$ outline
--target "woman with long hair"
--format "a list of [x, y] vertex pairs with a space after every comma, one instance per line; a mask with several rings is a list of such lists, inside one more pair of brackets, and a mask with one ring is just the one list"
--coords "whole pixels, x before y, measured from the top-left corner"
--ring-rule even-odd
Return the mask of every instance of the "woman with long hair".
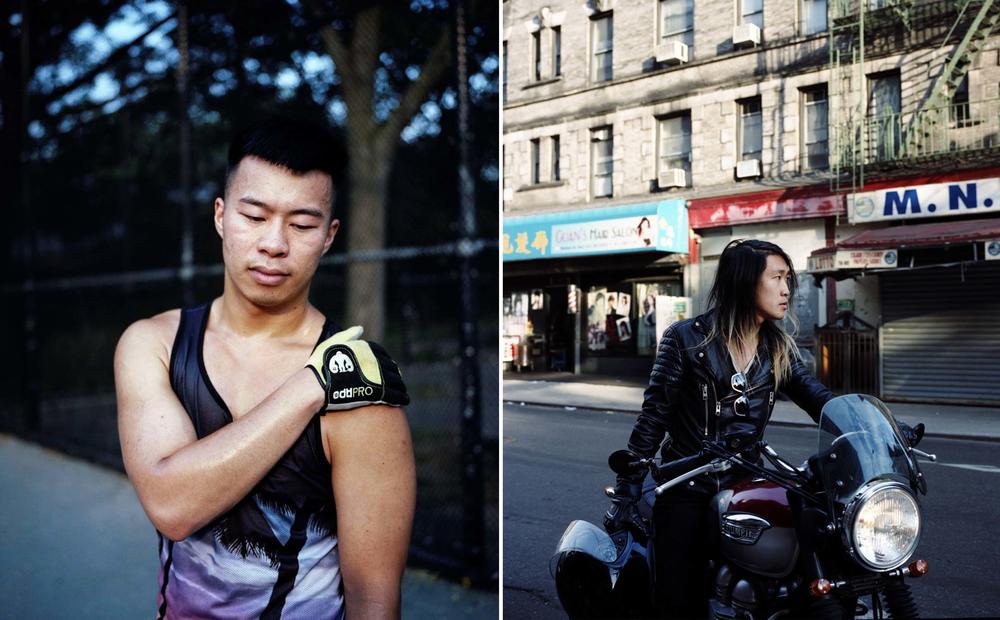
[[[661, 456], [667, 461], [698, 453], [704, 440], [717, 439], [735, 425], [756, 430], [760, 437], [770, 417], [779, 389], [817, 421], [823, 406], [834, 395], [806, 371], [794, 340], [795, 320], [789, 309], [798, 283], [791, 259], [777, 244], [757, 240], [733, 240], [722, 253], [706, 314], [672, 324], [662, 335], [641, 412], [629, 439], [628, 448], [643, 457], [652, 456], [668, 434], [670, 439]], [[707, 613], [707, 508], [715, 492], [741, 474], [732, 470], [722, 474], [700, 476], [663, 494], [656, 502], [654, 512], [658, 608], [666, 617], [705, 617]], [[611, 531], [627, 526], [641, 533], [648, 531], [638, 514], [635, 503], [641, 491], [641, 478], [620, 477], [604, 524]], [[783, 321], [788, 316], [794, 333], [787, 333]], [[750, 452], [743, 455], [755, 461], [760, 455]]]

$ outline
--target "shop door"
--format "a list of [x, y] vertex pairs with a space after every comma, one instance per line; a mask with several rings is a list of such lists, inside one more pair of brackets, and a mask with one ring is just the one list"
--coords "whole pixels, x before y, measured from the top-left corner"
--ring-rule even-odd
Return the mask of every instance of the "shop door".
[[568, 287], [564, 285], [546, 288], [546, 295], [549, 306], [546, 329], [546, 339], [549, 344], [547, 369], [551, 370], [572, 372], [575, 317], [567, 313], [568, 309]]
[[981, 262], [965, 265], [964, 273], [960, 266], [880, 274], [883, 320], [881, 331], [883, 399], [899, 400], [964, 404], [1000, 405], [1000, 392], [997, 388], [1000, 366], [1000, 264]]

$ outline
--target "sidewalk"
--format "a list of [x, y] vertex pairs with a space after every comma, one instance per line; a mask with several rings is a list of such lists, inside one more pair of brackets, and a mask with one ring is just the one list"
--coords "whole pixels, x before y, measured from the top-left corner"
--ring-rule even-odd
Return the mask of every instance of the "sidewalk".
[[[636, 414], [640, 411], [645, 385], [634, 378], [618, 378], [589, 375], [574, 376], [566, 373], [541, 375], [537, 379], [527, 380], [528, 375], [504, 375], [502, 398], [504, 402], [632, 413]], [[897, 418], [910, 424], [925, 423], [928, 436], [1000, 441], [1000, 409], [934, 404], [893, 403], [885, 403]], [[790, 401], [776, 400], [771, 420], [772, 424], [795, 426], [811, 426], [815, 424], [807, 414]]]
[[[0, 544], [0, 600], [3, 608], [0, 617], [24, 619], [91, 618], [102, 620], [148, 618], [155, 614], [157, 571], [157, 538], [127, 479], [121, 474], [0, 433], [0, 523], [4, 524]], [[464, 588], [421, 570], [407, 570], [403, 580], [403, 618], [443, 618], [448, 619], [498, 617], [498, 594]]]

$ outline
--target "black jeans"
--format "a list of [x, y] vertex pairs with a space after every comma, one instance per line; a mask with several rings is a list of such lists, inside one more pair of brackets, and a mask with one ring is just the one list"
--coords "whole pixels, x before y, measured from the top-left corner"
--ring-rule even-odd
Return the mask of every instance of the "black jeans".
[[656, 604], [658, 613], [667, 618], [706, 618], [708, 614], [708, 562], [710, 558], [709, 539], [709, 515], [708, 510], [712, 497], [692, 494], [682, 489], [676, 490], [672, 489], [659, 498], [654, 506], [656, 583]]

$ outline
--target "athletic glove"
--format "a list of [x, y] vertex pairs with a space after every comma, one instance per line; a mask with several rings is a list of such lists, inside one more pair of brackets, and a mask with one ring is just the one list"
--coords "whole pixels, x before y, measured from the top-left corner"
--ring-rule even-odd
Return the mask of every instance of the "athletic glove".
[[648, 537], [650, 532], [648, 522], [638, 513], [638, 503], [641, 493], [641, 482], [636, 483], [620, 482], [615, 487], [611, 505], [604, 516], [603, 524], [607, 533], [612, 533], [627, 529], [644, 538]]
[[326, 394], [325, 402], [319, 413], [349, 409], [374, 404], [401, 406], [409, 404], [410, 400], [397, 365], [379, 344], [359, 339], [363, 332], [363, 327], [355, 326], [334, 334], [328, 339], [318, 344], [306, 366], [313, 372]]

